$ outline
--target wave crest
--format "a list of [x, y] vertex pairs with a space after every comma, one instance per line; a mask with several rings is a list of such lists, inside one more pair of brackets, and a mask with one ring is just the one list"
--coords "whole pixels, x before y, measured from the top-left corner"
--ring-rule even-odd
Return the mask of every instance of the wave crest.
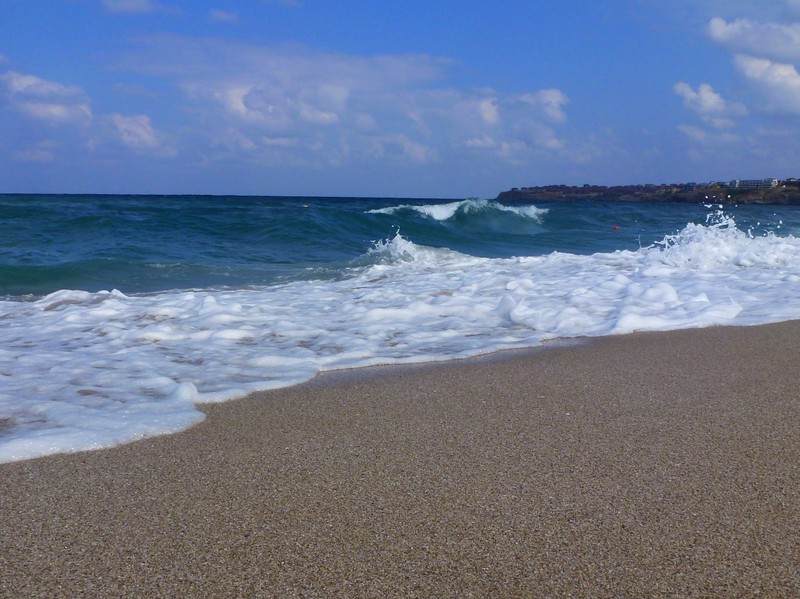
[[413, 262], [418, 263], [435, 264], [454, 256], [460, 256], [458, 252], [445, 248], [437, 248], [416, 244], [404, 237], [397, 231], [394, 237], [374, 242], [374, 244], [360, 260], [362, 265], [382, 265]]
[[447, 221], [462, 215], [483, 214], [490, 212], [514, 215], [540, 223], [542, 222], [542, 218], [549, 210], [532, 205], [522, 206], [508, 206], [492, 200], [471, 198], [460, 201], [438, 204], [430, 204], [416, 205], [406, 204], [390, 207], [371, 210], [367, 213], [374, 214], [394, 214], [406, 212], [414, 212], [437, 221]]
[[800, 260], [800, 240], [792, 236], [778, 237], [772, 232], [767, 232], [760, 236], [754, 236], [752, 230], [744, 231], [739, 229], [733, 217], [721, 211], [715, 211], [707, 216], [706, 225], [693, 223], [688, 224], [677, 234], [665, 236], [663, 240], [647, 249], [656, 251], [650, 255], [658, 263], [665, 266], [698, 270], [710, 270], [723, 265], [745, 268], [750, 267], [776, 268], [796, 263]]

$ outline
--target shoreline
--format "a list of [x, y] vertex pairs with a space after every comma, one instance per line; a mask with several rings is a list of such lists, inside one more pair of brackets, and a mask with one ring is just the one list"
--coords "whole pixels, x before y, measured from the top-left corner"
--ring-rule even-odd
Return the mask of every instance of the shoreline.
[[791, 596], [800, 594], [800, 378], [797, 355], [800, 321], [748, 327], [721, 327], [605, 337], [561, 346], [514, 350], [457, 361], [381, 367], [327, 373], [300, 385], [257, 394], [228, 403], [200, 405], [209, 418], [188, 430], [109, 449], [0, 464], [4, 491], [0, 496], [0, 596], [364, 596], [633, 596]]

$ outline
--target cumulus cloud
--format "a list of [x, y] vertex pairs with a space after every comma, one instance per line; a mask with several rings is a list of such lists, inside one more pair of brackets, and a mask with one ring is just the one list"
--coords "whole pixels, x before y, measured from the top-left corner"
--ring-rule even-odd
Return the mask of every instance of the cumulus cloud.
[[32, 118], [55, 124], [75, 123], [89, 121], [92, 117], [92, 112], [89, 100], [80, 88], [72, 86], [66, 86], [59, 83], [48, 81], [32, 75], [10, 71], [0, 75], [0, 83], [5, 89], [5, 96], [12, 107]]
[[403, 134], [394, 134], [381, 137], [374, 140], [375, 145], [378, 149], [379, 155], [383, 156], [394, 153], [398, 154], [414, 163], [421, 164], [436, 161], [438, 157], [437, 151], [433, 148], [427, 146], [413, 140]]
[[[502, 156], [519, 156], [527, 151], [560, 150], [565, 146], [555, 129], [566, 121], [567, 96], [558, 89], [544, 89], [518, 95], [505, 95], [491, 89], [458, 90], [443, 84], [453, 63], [446, 59], [424, 55], [359, 56], [318, 52], [302, 46], [261, 47], [239, 43], [165, 36], [149, 38], [148, 47], [126, 61], [128, 69], [171, 80], [199, 112], [205, 112], [204, 122], [217, 125], [209, 132], [218, 146], [232, 152], [237, 146], [251, 155], [261, 150], [272, 159], [291, 159], [292, 163], [327, 161], [338, 166], [349, 160], [378, 158], [418, 164], [435, 162], [465, 151], [490, 151]], [[276, 155], [273, 139], [293, 141], [280, 147], [285, 151]]]
[[21, 111], [34, 118], [53, 123], [72, 123], [91, 118], [91, 110], [88, 105], [80, 104], [70, 105], [59, 103], [37, 102], [21, 102], [17, 106]]
[[708, 83], [701, 84], [696, 92], [686, 83], [680, 82], [674, 86], [675, 92], [684, 98], [686, 106], [702, 114], [713, 114], [725, 111], [725, 102], [719, 94], [713, 91], [713, 89]]
[[551, 121], [558, 123], [564, 122], [566, 118], [563, 108], [568, 102], [567, 96], [557, 89], [544, 89], [532, 94], [526, 94], [520, 97], [521, 100], [541, 110], [544, 115]]
[[791, 62], [800, 60], [800, 23], [762, 23], [746, 19], [738, 19], [730, 22], [718, 17], [711, 20], [708, 26], [708, 35], [716, 42], [738, 53], [752, 54], [771, 58], [778, 61]]
[[688, 83], [680, 82], [673, 87], [675, 93], [683, 98], [685, 106], [697, 114], [706, 122], [718, 128], [732, 127], [734, 123], [733, 118], [745, 116], [747, 112], [743, 104], [727, 102], [719, 93], [715, 92], [710, 84], [704, 83], [700, 84], [696, 92]]
[[770, 110], [784, 111], [800, 115], [800, 75], [793, 65], [774, 62], [768, 59], [742, 55], [735, 56], [735, 65], [744, 75], [748, 79], [758, 85], [759, 89], [771, 100]]
[[123, 144], [130, 147], [139, 149], [154, 148], [160, 145], [156, 133], [151, 124], [150, 119], [146, 115], [126, 116], [116, 113], [111, 113], [110, 118]]
[[784, 11], [780, 20], [776, 13], [767, 22], [742, 17], [731, 21], [716, 16], [708, 23], [707, 32], [711, 39], [731, 52], [733, 63], [749, 85], [750, 92], [767, 99], [758, 102], [759, 110], [790, 115], [800, 115], [800, 76], [796, 67], [800, 62], [800, 23], [791, 21], [793, 16], [799, 16], [800, 0], [785, 0], [770, 7], [782, 6]]
[[252, 150], [256, 148], [256, 143], [237, 129], [233, 127], [227, 127], [216, 136], [214, 143], [228, 149], [237, 150]]
[[83, 94], [79, 87], [67, 86], [58, 83], [45, 80], [32, 75], [17, 73], [19, 72], [10, 71], [0, 76], [5, 83], [9, 91], [13, 94], [27, 95], [31, 96], [40, 97], [54, 96], [59, 97], [69, 97]]
[[[136, 150], [158, 150], [162, 155], [166, 152], [159, 134], [152, 125], [147, 115], [126, 116], [118, 113], [97, 116], [93, 112], [90, 99], [81, 88], [43, 79], [34, 75], [10, 71], [0, 75], [0, 96], [6, 105], [29, 119], [49, 125], [47, 131], [72, 131], [71, 135], [77, 135], [86, 148], [94, 148], [105, 142], [113, 141]], [[18, 151], [15, 159], [36, 162], [48, 162], [54, 160], [56, 146], [52, 139], [37, 142], [28, 149]]]
[[[712, 40], [731, 51], [733, 63], [737, 69], [751, 85], [753, 92], [766, 98], [768, 103], [762, 107], [768, 111], [795, 115], [800, 114], [800, 77], [796, 66], [800, 61], [800, 23], [789, 20], [763, 22], [746, 18], [731, 20], [715, 17], [708, 23], [707, 33]], [[784, 0], [783, 4], [789, 15], [794, 14], [800, 6], [800, 0]]]

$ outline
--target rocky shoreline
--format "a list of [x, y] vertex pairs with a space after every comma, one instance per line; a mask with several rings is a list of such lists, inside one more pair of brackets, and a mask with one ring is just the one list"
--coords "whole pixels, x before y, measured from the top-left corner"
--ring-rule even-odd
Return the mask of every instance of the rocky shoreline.
[[767, 189], [737, 189], [714, 184], [702, 185], [683, 184], [679, 185], [576, 186], [558, 185], [516, 188], [501, 192], [496, 199], [502, 202], [527, 201], [594, 200], [603, 201], [701, 203], [734, 204], [759, 204], [800, 205], [800, 186], [782, 183], [775, 187]]

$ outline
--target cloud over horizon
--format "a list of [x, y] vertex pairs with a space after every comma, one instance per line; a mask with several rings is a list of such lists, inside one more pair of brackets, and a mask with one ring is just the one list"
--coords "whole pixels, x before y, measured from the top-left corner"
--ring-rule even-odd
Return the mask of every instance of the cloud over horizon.
[[763, 23], [745, 19], [737, 19], [730, 22], [716, 16], [708, 24], [708, 34], [711, 39], [737, 54], [752, 54], [779, 61], [790, 62], [800, 60], [800, 23]]
[[[711, 81], [702, 83], [695, 88], [684, 82], [675, 83], [672, 91], [683, 99], [684, 107], [700, 119], [698, 124], [679, 124], [678, 129], [692, 145], [688, 149], [688, 154], [693, 160], [707, 161], [719, 157], [718, 151], [732, 152], [731, 148], [747, 147], [762, 160], [771, 154], [769, 149], [778, 139], [797, 148], [800, 140], [786, 135], [787, 128], [796, 128], [796, 117], [800, 115], [800, 75], [797, 70], [800, 57], [800, 2], [793, 0], [778, 0], [769, 6], [748, 0], [735, 3], [707, 2], [713, 10], [725, 10], [726, 16], [715, 15], [706, 22], [705, 33], [708, 39], [728, 53], [729, 63], [740, 78], [740, 84], [728, 86], [728, 92], [736, 95], [736, 101], [724, 98], [725, 90], [719, 90]], [[785, 155], [773, 155], [773, 164], [790, 164]]]
[[[651, 0], [620, 0], [619, 4], [587, 3], [583, 11], [570, 11], [554, 0], [525, 4], [499, 4], [490, 11], [451, 0], [420, 5], [413, 12], [391, 3], [315, 3], [292, 0], [261, 0], [239, 4], [177, 0], [86, 0], [51, 4], [47, 28], [36, 14], [16, 2], [0, 22], [0, 26], [0, 186], [58, 186], [61, 177], [93, 183], [102, 172], [104, 186], [173, 190], [343, 194], [483, 195], [512, 186], [559, 183], [615, 183], [800, 174], [792, 157], [800, 154], [800, 134], [795, 134], [800, 108], [800, 0], [682, 0], [667, 4]], [[563, 30], [576, 34], [565, 44]], [[453, 24], [443, 36], [441, 22]]]
[[26, 149], [19, 148], [15, 153], [15, 158], [22, 161], [49, 162], [56, 159], [56, 149], [61, 145], [55, 140], [61, 135], [52, 127], [68, 127], [78, 132], [86, 150], [113, 139], [127, 147], [138, 149], [154, 149], [160, 147], [159, 135], [151, 126], [149, 117], [144, 115], [126, 116], [116, 113], [98, 116], [92, 110], [91, 101], [82, 89], [76, 86], [46, 80], [31, 74], [23, 74], [13, 70], [0, 74], [0, 95], [9, 106], [26, 117], [49, 126], [44, 132], [44, 138], [33, 141], [33, 145]]
[[707, 123], [716, 128], [729, 128], [734, 126], [734, 118], [745, 116], [747, 111], [743, 104], [728, 102], [707, 83], [700, 84], [696, 92], [691, 86], [681, 81], [674, 85], [674, 92], [683, 98], [685, 106], [697, 114]]
[[19, 73], [15, 71], [9, 71], [0, 75], [0, 82], [4, 89], [7, 102], [15, 109], [29, 117], [55, 124], [80, 122], [93, 118], [89, 100], [80, 88], [44, 80], [33, 75]]
[[544, 89], [508, 96], [491, 89], [458, 89], [447, 85], [448, 71], [454, 63], [449, 59], [424, 55], [356, 55], [322, 52], [300, 45], [276, 47], [159, 35], [144, 42], [145, 49], [126, 62], [127, 69], [169, 81], [194, 109], [205, 115], [210, 146], [245, 152], [272, 166], [283, 163], [340, 166], [354, 160], [392, 160], [429, 163], [461, 155], [465, 159], [477, 150], [491, 151], [494, 155], [518, 159], [524, 152], [560, 150], [565, 145], [556, 128], [567, 121], [565, 93], [557, 89]]
[[800, 114], [800, 77], [796, 67], [800, 60], [800, 22], [761, 22], [743, 18], [727, 22], [724, 18], [714, 17], [709, 23], [707, 31], [711, 39], [731, 52], [733, 64], [752, 86], [753, 90], [769, 101], [761, 110]]

